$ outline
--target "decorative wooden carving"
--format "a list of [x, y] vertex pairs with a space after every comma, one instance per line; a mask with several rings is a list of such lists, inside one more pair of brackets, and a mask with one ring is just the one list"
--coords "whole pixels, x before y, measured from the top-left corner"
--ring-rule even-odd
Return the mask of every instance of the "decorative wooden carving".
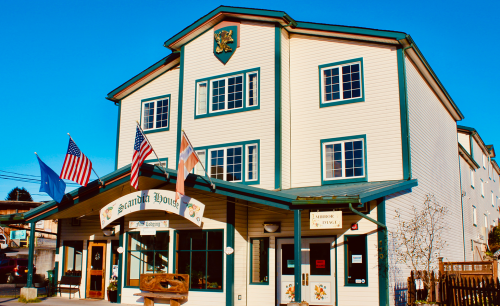
[[140, 290], [154, 292], [184, 293], [188, 293], [189, 289], [189, 274], [140, 274]]

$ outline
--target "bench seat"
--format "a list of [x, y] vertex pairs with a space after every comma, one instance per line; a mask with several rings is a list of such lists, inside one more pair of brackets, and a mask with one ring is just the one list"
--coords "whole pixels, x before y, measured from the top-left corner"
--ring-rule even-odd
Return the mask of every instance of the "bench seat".
[[140, 296], [144, 297], [144, 306], [154, 306], [154, 298], [169, 299], [170, 299], [170, 305], [173, 306], [179, 306], [181, 301], [188, 298], [187, 297], [187, 296], [176, 293], [172, 293], [152, 292], [143, 292], [139, 293], [135, 293], [134, 296]]

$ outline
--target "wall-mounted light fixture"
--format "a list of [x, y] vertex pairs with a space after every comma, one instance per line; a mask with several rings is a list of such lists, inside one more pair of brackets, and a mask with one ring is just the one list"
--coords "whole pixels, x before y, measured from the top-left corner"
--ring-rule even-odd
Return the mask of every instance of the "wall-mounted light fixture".
[[281, 222], [277, 222], [273, 221], [274, 222], [269, 222], [265, 221], [263, 225], [264, 229], [264, 233], [277, 233], [281, 232]]
[[115, 234], [115, 229], [113, 228], [106, 228], [101, 231], [103, 231], [103, 235], [107, 237], [110, 236], [114, 236]]

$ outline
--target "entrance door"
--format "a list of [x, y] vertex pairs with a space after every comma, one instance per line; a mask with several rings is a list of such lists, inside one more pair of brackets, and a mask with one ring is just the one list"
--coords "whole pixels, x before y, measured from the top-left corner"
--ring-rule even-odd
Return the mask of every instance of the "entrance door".
[[106, 242], [89, 242], [88, 250], [87, 254], [88, 258], [87, 263], [87, 277], [86, 294], [87, 298], [92, 298], [103, 299], [104, 297], [105, 274], [106, 256]]
[[[320, 238], [303, 238], [301, 242], [301, 273], [301, 292], [302, 300], [306, 301], [311, 305], [335, 305], [335, 237], [324, 237]], [[278, 256], [277, 269], [278, 283], [277, 281], [278, 299], [279, 304], [285, 304], [295, 299], [294, 276], [294, 264], [293, 239], [279, 239], [277, 247]]]

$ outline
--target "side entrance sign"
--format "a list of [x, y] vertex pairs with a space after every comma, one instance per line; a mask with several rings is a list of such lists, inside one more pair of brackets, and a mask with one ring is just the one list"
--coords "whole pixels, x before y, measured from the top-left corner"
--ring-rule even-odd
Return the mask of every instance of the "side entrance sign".
[[327, 212], [310, 212], [310, 229], [331, 229], [342, 228], [342, 211], [331, 211]]
[[157, 210], [166, 211], [183, 217], [199, 226], [201, 226], [205, 205], [195, 199], [183, 195], [178, 201], [175, 201], [175, 192], [166, 190], [159, 190], [153, 189], [149, 190], [138, 191], [124, 196], [104, 206], [100, 212], [100, 218], [101, 228], [104, 228], [112, 222], [128, 214], [139, 211], [148, 210]]

